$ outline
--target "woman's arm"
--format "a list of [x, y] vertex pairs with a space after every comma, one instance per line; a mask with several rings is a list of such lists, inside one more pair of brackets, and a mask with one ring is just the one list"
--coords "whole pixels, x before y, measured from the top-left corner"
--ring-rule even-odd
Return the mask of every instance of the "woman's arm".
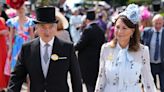
[[8, 33], [8, 31], [4, 29], [5, 30], [0, 31], [0, 35], [7, 35]]
[[143, 66], [141, 72], [141, 80], [143, 84], [144, 88], [144, 92], [157, 92], [153, 79], [151, 72], [150, 65], [150, 61], [149, 50], [147, 46], [146, 45], [143, 49], [143, 54], [142, 58], [143, 62]]
[[5, 24], [5, 19], [1, 17], [0, 16], [0, 21], [3, 23], [0, 25], [1, 27], [0, 31], [1, 29], [0, 34], [1, 35], [7, 35], [8, 33], [7, 28]]
[[29, 31], [30, 35], [30, 39], [34, 39], [34, 28], [32, 27], [30, 27]]
[[14, 35], [15, 33], [15, 29], [11, 27], [8, 29], [10, 29], [9, 36], [9, 46], [8, 55], [11, 54], [12, 50], [13, 42]]
[[96, 84], [95, 91], [96, 92], [103, 92], [106, 82], [105, 71], [105, 61], [103, 57], [103, 51], [105, 51], [104, 48], [104, 44], [101, 49], [100, 58], [99, 72]]

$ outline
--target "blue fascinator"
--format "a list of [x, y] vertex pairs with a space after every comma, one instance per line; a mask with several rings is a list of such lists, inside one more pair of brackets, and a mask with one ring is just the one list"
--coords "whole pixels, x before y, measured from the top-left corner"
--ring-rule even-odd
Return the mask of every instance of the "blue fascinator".
[[126, 9], [124, 9], [126, 10], [121, 13], [118, 15], [123, 15], [127, 17], [133, 24], [137, 24], [139, 21], [140, 19], [139, 12], [140, 14], [138, 5], [134, 4], [129, 4], [131, 5], [128, 5]]

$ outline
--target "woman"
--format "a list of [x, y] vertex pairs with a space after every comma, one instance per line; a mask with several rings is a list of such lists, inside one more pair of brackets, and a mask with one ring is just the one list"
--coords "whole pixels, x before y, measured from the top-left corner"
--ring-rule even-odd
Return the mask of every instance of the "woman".
[[10, 19], [6, 22], [9, 27], [10, 27], [10, 31], [9, 40], [10, 41], [9, 46], [9, 52], [7, 53], [11, 53], [11, 69], [12, 71], [16, 63], [17, 57], [19, 53], [23, 43], [24, 43], [34, 38], [33, 27], [34, 24], [32, 19], [27, 17], [26, 15], [25, 17], [25, 7], [23, 4], [20, 8], [16, 9], [18, 16]]
[[148, 9], [148, 8], [143, 6], [143, 9], [140, 9], [140, 15], [141, 13], [140, 18], [139, 29], [142, 33], [145, 27], [151, 27], [152, 25], [152, 21], [151, 23], [152, 18], [152, 14], [151, 13]]
[[5, 40], [7, 33], [8, 33], [7, 28], [5, 24], [5, 19], [1, 17], [0, 18], [0, 92], [4, 92], [4, 88], [6, 88], [8, 84], [9, 76], [4, 75], [4, 69], [6, 61], [7, 55], [7, 51], [6, 38]]
[[79, 41], [80, 37], [81, 31], [82, 30], [78, 29], [81, 24], [82, 26], [83, 21], [81, 20], [83, 19], [81, 15], [79, 13], [78, 9], [74, 9], [76, 10], [73, 10], [73, 14], [70, 18], [70, 22], [69, 20], [70, 24], [70, 33], [73, 43], [75, 44]]
[[141, 80], [144, 86], [144, 91], [147, 92], [156, 92], [156, 90], [155, 86], [153, 82], [153, 78], [151, 74], [150, 66], [149, 53], [148, 47], [145, 46], [140, 44], [139, 39], [140, 37], [138, 25], [139, 19], [138, 6], [134, 4], [130, 4], [125, 11], [120, 14], [119, 15], [115, 22], [115, 39], [110, 42], [103, 45], [101, 50], [100, 61], [99, 75], [97, 81], [95, 92], [142, 92], [142, 89], [139, 83], [140, 76], [141, 74]]
[[57, 29], [56, 36], [60, 39], [66, 42], [71, 42], [70, 35], [69, 37], [69, 32], [64, 29], [67, 29], [69, 25], [67, 20], [64, 16], [63, 14], [58, 11], [56, 13], [56, 18], [58, 21], [57, 25]]

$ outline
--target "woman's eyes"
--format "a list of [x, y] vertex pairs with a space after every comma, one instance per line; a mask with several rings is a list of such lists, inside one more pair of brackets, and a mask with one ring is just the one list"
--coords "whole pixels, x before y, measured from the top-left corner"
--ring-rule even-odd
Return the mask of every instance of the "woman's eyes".
[[118, 26], [116, 26], [116, 29], [128, 29], [126, 27], [122, 27], [122, 28]]
[[123, 29], [128, 29], [125, 27], [123, 27]]

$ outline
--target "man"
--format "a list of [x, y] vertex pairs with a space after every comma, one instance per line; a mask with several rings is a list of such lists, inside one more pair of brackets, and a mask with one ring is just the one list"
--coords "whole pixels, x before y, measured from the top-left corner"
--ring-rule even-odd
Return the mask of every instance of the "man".
[[92, 11], [87, 11], [86, 20], [86, 27], [83, 31], [83, 33], [79, 41], [75, 46], [75, 48], [78, 52], [78, 58], [82, 75], [83, 81], [86, 85], [88, 92], [94, 92], [94, 90], [98, 74], [99, 65], [99, 61], [100, 51], [102, 45], [105, 41], [105, 37], [103, 32], [100, 27], [99, 27], [95, 21], [95, 12], [91, 10]]
[[160, 85], [161, 92], [164, 92], [164, 47], [163, 49], [164, 45], [164, 32], [163, 23], [164, 25], [163, 17], [159, 14], [158, 14], [154, 16], [152, 21], [153, 25], [153, 27], [147, 28], [146, 27], [143, 33], [142, 39], [141, 39], [143, 44], [147, 45], [149, 48], [150, 52], [150, 56], [151, 68], [152, 74], [154, 78], [155, 83], [156, 85], [156, 80], [157, 80], [156, 76], [157, 74], [159, 75]]
[[73, 92], [82, 92], [81, 78], [80, 73], [79, 65], [76, 57], [74, 52], [73, 45], [69, 43], [66, 43], [60, 40], [56, 37], [53, 36], [56, 34], [54, 34], [57, 29], [57, 21], [55, 18], [55, 9], [54, 7], [50, 7], [46, 6], [48, 7], [37, 8], [36, 12], [37, 18], [35, 22], [37, 27], [37, 32], [39, 36], [39, 37], [30, 42], [27, 43], [23, 45], [22, 49], [19, 56], [18, 57], [17, 63], [14, 70], [11, 75], [11, 77], [7, 91], [8, 92], [20, 92], [22, 84], [27, 74], [29, 74], [30, 82], [30, 92], [69, 92], [69, 88], [67, 82], [67, 75], [68, 71], [70, 71], [72, 86], [72, 88]]

